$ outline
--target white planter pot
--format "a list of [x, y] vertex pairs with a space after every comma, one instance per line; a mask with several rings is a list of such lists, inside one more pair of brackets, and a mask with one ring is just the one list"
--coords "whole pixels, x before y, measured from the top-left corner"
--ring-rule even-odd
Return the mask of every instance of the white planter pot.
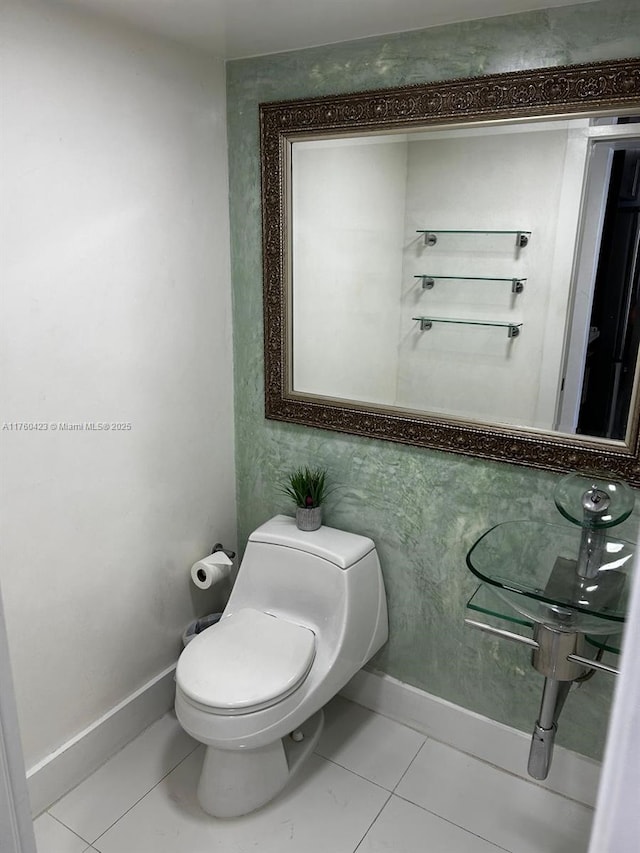
[[319, 529], [322, 523], [322, 506], [307, 508], [297, 507], [296, 510], [296, 523], [299, 530], [306, 531], [313, 531]]

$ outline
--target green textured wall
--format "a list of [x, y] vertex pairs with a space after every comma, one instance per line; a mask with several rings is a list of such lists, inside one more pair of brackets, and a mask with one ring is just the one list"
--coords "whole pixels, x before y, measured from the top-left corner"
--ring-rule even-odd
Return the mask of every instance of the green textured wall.
[[[465, 604], [476, 584], [465, 566], [465, 553], [479, 533], [499, 521], [530, 518], [560, 521], [551, 497], [558, 476], [518, 467], [274, 422], [264, 419], [260, 197], [258, 107], [260, 102], [360, 90], [487, 73], [631, 56], [640, 54], [640, 4], [635, 0], [606, 1], [467, 23], [232, 62], [227, 65], [234, 330], [239, 539], [243, 544], [250, 531], [273, 514], [292, 510], [277, 490], [284, 473], [301, 463], [323, 464], [341, 487], [329, 503], [324, 520], [329, 524], [371, 536], [378, 546], [387, 589], [391, 639], [370, 666], [464, 707], [529, 732], [538, 713], [542, 679], [530, 666], [528, 651], [470, 630], [463, 625]], [[597, 758], [602, 752], [611, 693], [611, 678], [600, 674], [571, 694], [561, 717], [559, 743]], [[635, 539], [635, 524], [626, 522], [626, 535]]]

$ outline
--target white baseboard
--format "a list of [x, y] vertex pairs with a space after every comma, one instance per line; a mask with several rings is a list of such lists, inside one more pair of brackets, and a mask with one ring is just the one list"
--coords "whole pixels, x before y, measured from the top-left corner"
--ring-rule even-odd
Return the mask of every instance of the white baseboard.
[[595, 806], [600, 770], [600, 763], [561, 747], [555, 746], [552, 765], [548, 778], [540, 783], [527, 775], [527, 763], [530, 741], [529, 735], [435, 696], [383, 674], [361, 670], [341, 692], [343, 696], [363, 706], [415, 729], [437, 740], [522, 778], [590, 806]]
[[28, 770], [27, 780], [31, 803], [32, 816], [37, 816], [86, 778], [120, 749], [132, 740], [173, 706], [175, 694], [174, 674], [176, 665], [174, 664], [148, 682], [92, 724]]
[[[442, 699], [384, 674], [361, 670], [341, 692], [346, 698], [515, 775], [593, 807], [596, 800], [600, 769], [599, 763], [562, 747], [555, 746], [552, 767], [548, 778], [542, 782], [531, 779], [526, 772], [530, 738], [527, 734]], [[37, 816], [87, 777], [119, 750], [173, 707], [175, 692], [175, 663], [26, 772], [33, 817]]]

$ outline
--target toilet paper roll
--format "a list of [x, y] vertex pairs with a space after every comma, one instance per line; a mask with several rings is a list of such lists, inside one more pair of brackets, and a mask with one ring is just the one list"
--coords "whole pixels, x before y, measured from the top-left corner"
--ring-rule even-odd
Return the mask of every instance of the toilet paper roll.
[[208, 589], [213, 585], [221, 581], [229, 575], [232, 562], [224, 552], [216, 552], [208, 557], [196, 562], [191, 569], [191, 579], [196, 586], [201, 589]]

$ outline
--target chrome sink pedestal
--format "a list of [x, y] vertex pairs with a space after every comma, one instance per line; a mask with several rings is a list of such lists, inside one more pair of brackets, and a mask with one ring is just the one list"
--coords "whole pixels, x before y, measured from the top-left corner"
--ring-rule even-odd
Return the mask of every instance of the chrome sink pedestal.
[[533, 638], [514, 633], [470, 618], [465, 618], [465, 624], [496, 636], [528, 646], [532, 649], [532, 666], [545, 677], [539, 713], [533, 730], [528, 763], [528, 774], [539, 781], [545, 779], [550, 769], [559, 716], [572, 684], [587, 679], [594, 670], [617, 675], [618, 669], [591, 658], [586, 654], [585, 634], [577, 631], [568, 631], [540, 623], [535, 625]]
[[527, 768], [529, 775], [538, 780], [542, 780], [547, 777], [551, 764], [558, 719], [571, 685], [571, 681], [560, 681], [546, 677], [544, 684], [542, 700], [538, 719], [534, 727], [530, 749]]
[[539, 647], [532, 652], [532, 663], [535, 669], [545, 677], [539, 715], [533, 731], [528, 763], [528, 772], [533, 778], [541, 780], [547, 777], [551, 763], [558, 718], [570, 689], [572, 682], [585, 676], [589, 671], [586, 667], [570, 659], [570, 655], [584, 656], [584, 635], [580, 633], [569, 633], [554, 629], [544, 625], [537, 625], [534, 632], [534, 639]]

